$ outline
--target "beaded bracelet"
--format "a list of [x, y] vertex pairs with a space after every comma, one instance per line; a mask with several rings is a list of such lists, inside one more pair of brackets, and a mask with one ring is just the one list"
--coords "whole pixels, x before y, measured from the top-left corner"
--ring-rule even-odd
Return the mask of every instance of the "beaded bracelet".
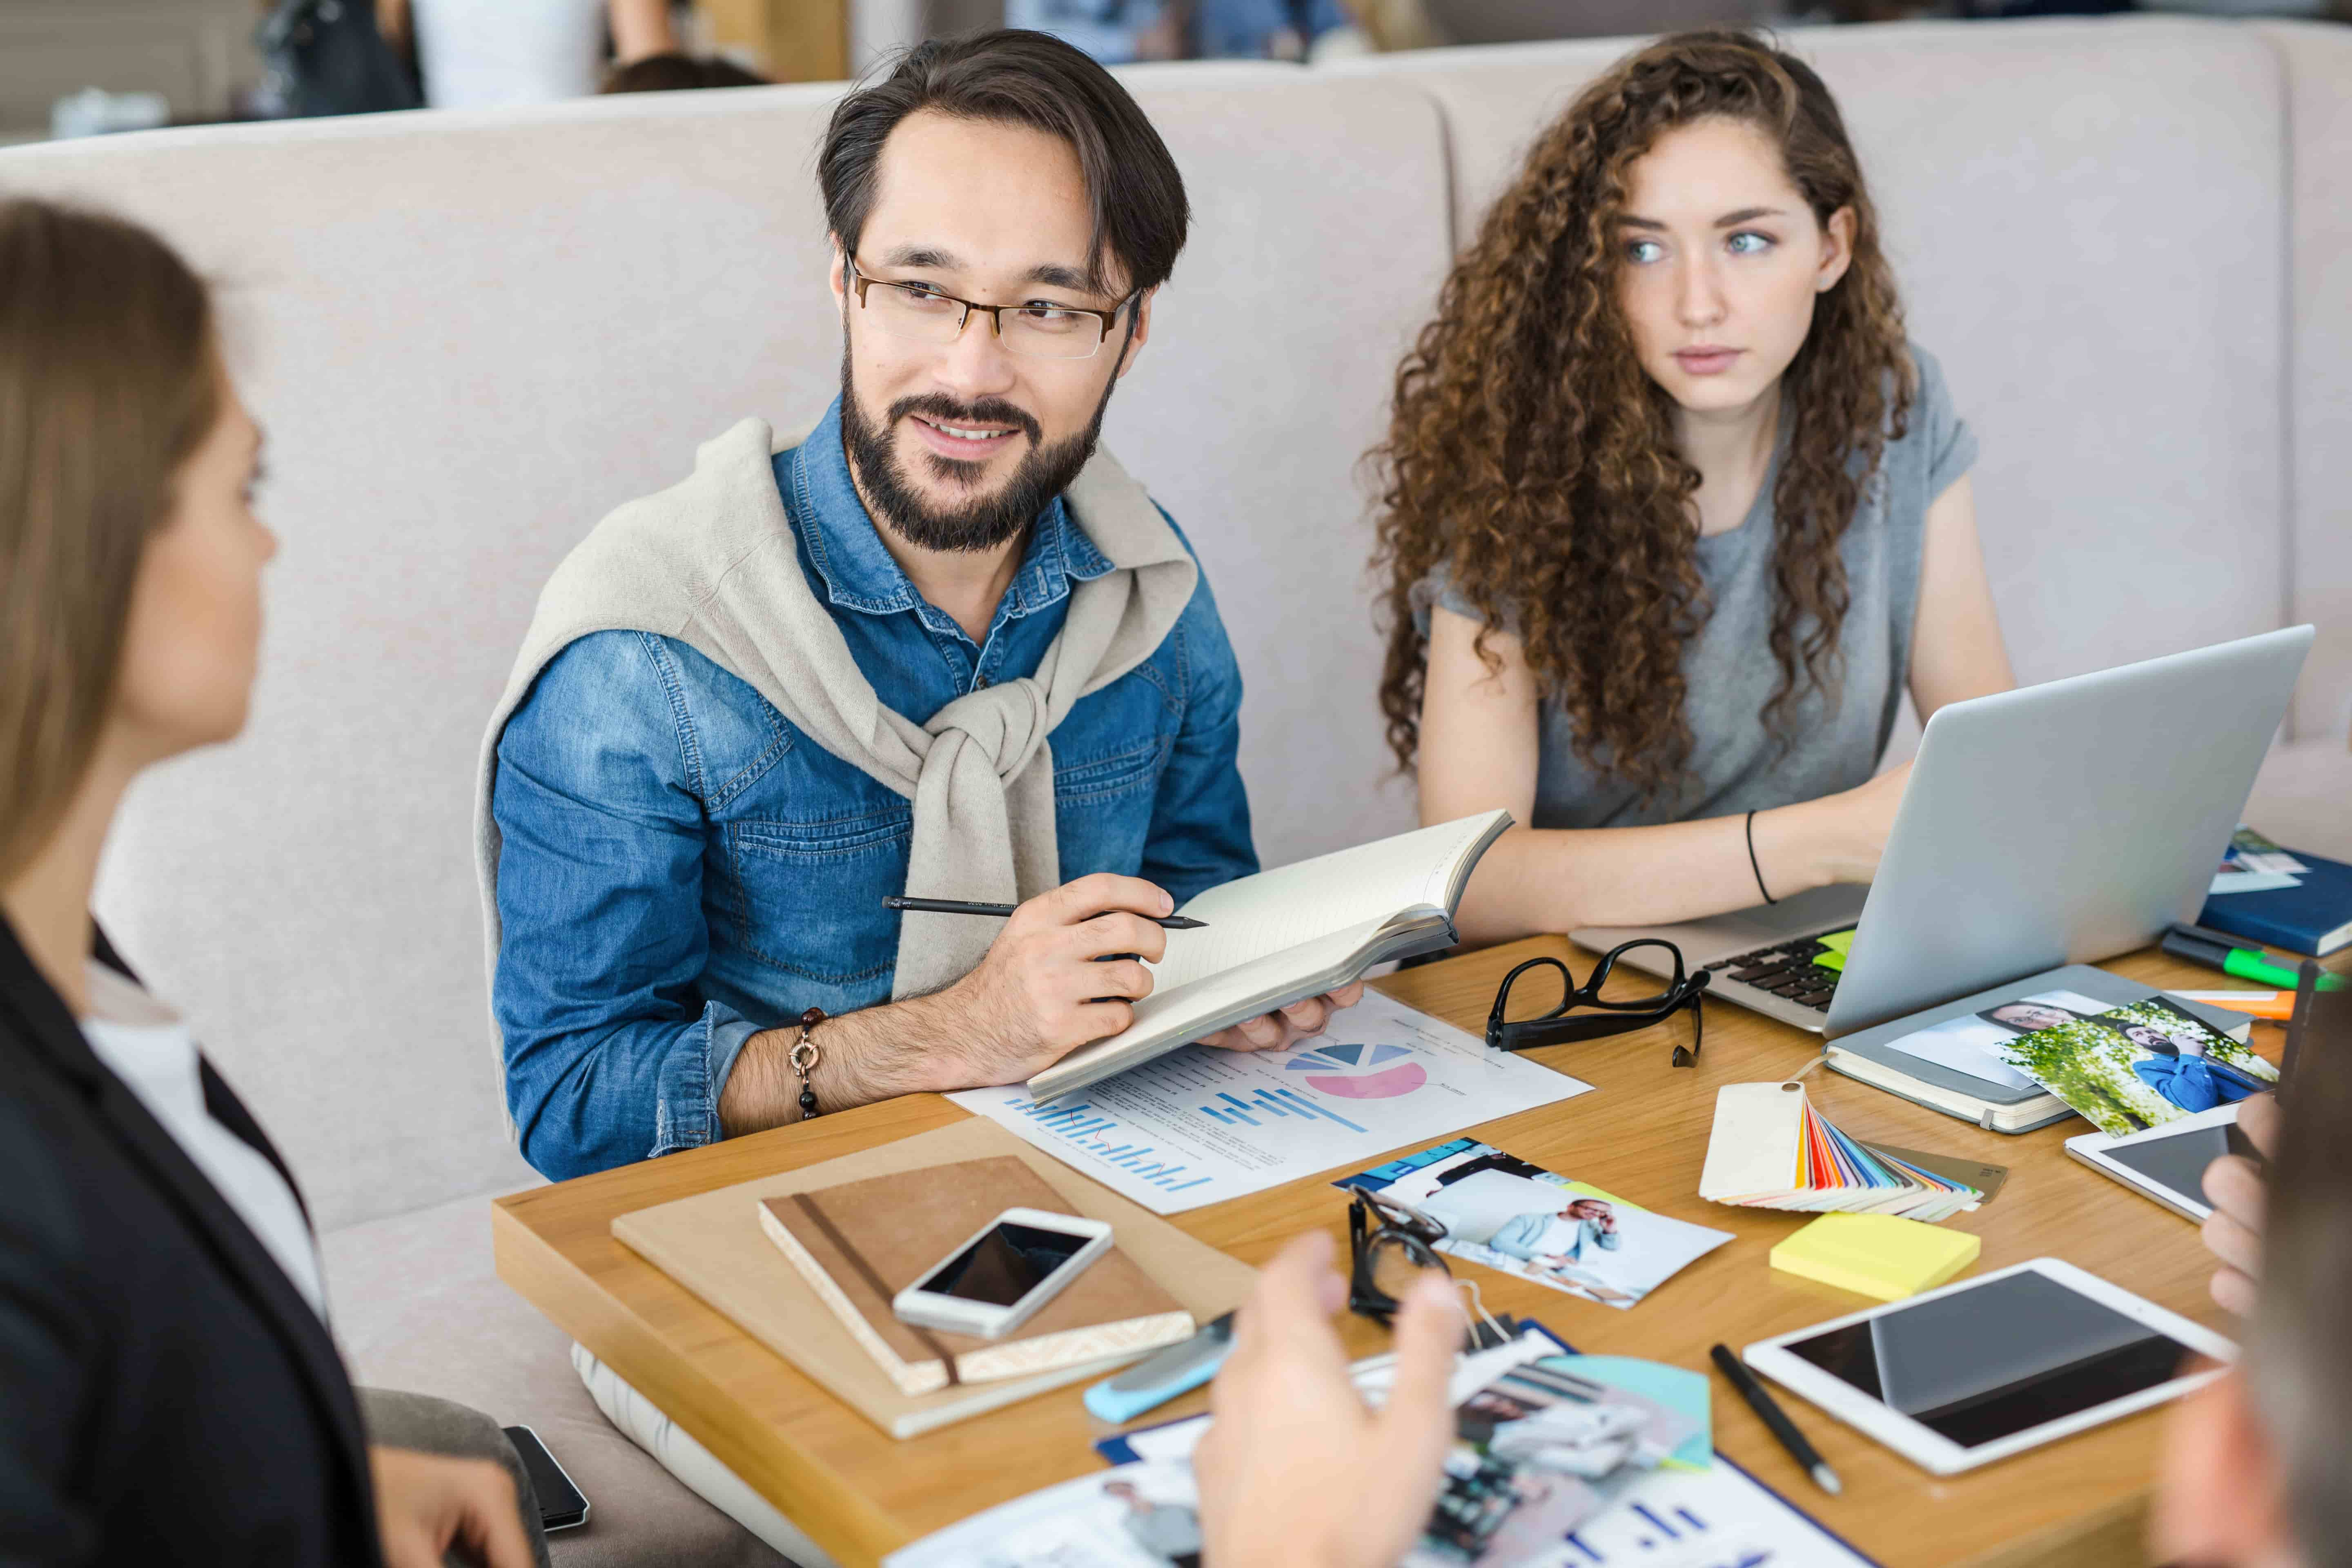
[[800, 1120], [804, 1121], [820, 1115], [817, 1098], [811, 1084], [811, 1075], [821, 1059], [822, 1048], [812, 1037], [813, 1028], [828, 1016], [822, 1009], [813, 1006], [806, 1009], [799, 1018], [800, 1037], [788, 1055], [787, 1064], [798, 1077], [800, 1087], [799, 1100]]

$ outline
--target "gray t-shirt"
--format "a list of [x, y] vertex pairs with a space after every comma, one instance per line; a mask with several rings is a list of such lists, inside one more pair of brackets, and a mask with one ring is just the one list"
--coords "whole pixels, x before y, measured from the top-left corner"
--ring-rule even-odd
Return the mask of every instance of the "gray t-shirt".
[[[1879, 469], [1841, 544], [1851, 601], [1839, 633], [1844, 665], [1841, 700], [1831, 710], [1817, 689], [1804, 691], [1789, 716], [1784, 750], [1760, 717], [1780, 678], [1768, 642], [1775, 603], [1770, 567], [1774, 531], [1773, 493], [1782, 455], [1777, 451], [1748, 513], [1738, 528], [1696, 541], [1696, 564], [1712, 606], [1708, 620], [1683, 650], [1687, 716], [1694, 741], [1684, 792], [1643, 802], [1638, 787], [1589, 770], [1573, 753], [1571, 721], [1556, 700], [1540, 705], [1540, 754], [1533, 827], [1590, 828], [1643, 826], [1768, 809], [1852, 788], [1870, 779], [1889, 739], [1907, 679], [1927, 510], [1976, 460], [1977, 441], [1955, 410], [1937, 361], [1914, 344], [1919, 385], [1905, 437], [1885, 444]], [[1412, 599], [1423, 625], [1432, 603], [1475, 618], [1477, 614], [1439, 570], [1415, 585]]]

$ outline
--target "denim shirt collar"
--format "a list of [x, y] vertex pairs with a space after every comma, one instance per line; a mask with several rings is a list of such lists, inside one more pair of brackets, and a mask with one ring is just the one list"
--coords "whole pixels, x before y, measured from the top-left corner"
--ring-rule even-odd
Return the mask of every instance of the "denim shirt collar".
[[[777, 458], [778, 476], [788, 512], [800, 534], [804, 559], [813, 565], [833, 606], [873, 616], [916, 610], [943, 631], [954, 629], [946, 616], [926, 603], [887, 549], [854, 486], [843, 440], [838, 397], [801, 446]], [[1031, 525], [1022, 561], [993, 618], [995, 624], [1035, 613], [1068, 596], [1071, 583], [1101, 577], [1114, 568], [1056, 495]]]

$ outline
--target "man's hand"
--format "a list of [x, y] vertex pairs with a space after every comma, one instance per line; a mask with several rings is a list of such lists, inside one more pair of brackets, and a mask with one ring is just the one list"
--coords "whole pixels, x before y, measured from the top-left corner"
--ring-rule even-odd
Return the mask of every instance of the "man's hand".
[[1151, 919], [1173, 912], [1171, 895], [1146, 880], [1098, 872], [1026, 900], [1007, 919], [978, 968], [939, 995], [964, 1014], [967, 1038], [939, 1063], [942, 1081], [929, 1087], [956, 1089], [1008, 1083], [1025, 1079], [1082, 1045], [1119, 1033], [1133, 1021], [1132, 1002], [1150, 994], [1153, 978], [1141, 961], [1108, 955], [1132, 954], [1155, 963], [1164, 954], [1167, 932]]
[[1328, 1319], [1344, 1299], [1345, 1286], [1330, 1269], [1331, 1239], [1317, 1231], [1296, 1239], [1264, 1271], [1236, 1325], [1235, 1349], [1212, 1387], [1213, 1426], [1193, 1456], [1208, 1564], [1227, 1568], [1389, 1568], [1412, 1545], [1427, 1524], [1454, 1433], [1447, 1387], [1464, 1327], [1453, 1288], [1442, 1271], [1431, 1270], [1409, 1293], [1396, 1324], [1396, 1372], [1386, 1405], [1377, 1415], [1368, 1410], [1350, 1380], [1346, 1352]]
[[459, 1548], [485, 1568], [532, 1568], [533, 1555], [522, 1524], [515, 1486], [503, 1468], [488, 1460], [457, 1459], [403, 1449], [376, 1447], [370, 1449], [383, 1552], [387, 1568], [441, 1568], [451, 1548]]
[[1204, 1037], [1197, 1043], [1215, 1048], [1242, 1051], [1286, 1050], [1302, 1039], [1321, 1033], [1332, 1014], [1360, 1002], [1363, 988], [1360, 982], [1318, 997], [1308, 998]]
[[[2220, 1263], [2210, 1283], [2210, 1291], [2216, 1303], [2239, 1317], [2251, 1317], [2256, 1302], [2266, 1184], [2261, 1168], [2242, 1155], [2223, 1155], [2206, 1167], [2202, 1186], [2213, 1210], [2202, 1227], [2203, 1241]], [[2274, 1094], [2252, 1097], [2241, 1103], [2237, 1125], [2266, 1159], [2274, 1155], [2282, 1115]]]

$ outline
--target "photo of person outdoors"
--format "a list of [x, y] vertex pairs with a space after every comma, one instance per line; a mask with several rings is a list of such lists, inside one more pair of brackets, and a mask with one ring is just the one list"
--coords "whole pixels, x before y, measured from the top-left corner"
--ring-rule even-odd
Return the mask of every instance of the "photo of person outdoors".
[[2275, 1086], [2275, 1075], [2257, 1076], [2269, 1066], [2248, 1054], [2252, 1068], [2241, 1068], [2213, 1057], [2214, 1045], [2234, 1045], [2158, 999], [2132, 1008], [2122, 1020], [2102, 1019], [2135, 1046], [2152, 1054], [2135, 1060], [2131, 1068], [2137, 1077], [2182, 1110], [2192, 1113], [2239, 1101]]
[[1728, 1234], [1658, 1215], [1597, 1187], [1556, 1174], [1471, 1139], [1457, 1139], [1368, 1170], [1335, 1184], [1370, 1192], [1412, 1209], [1445, 1231], [1435, 1249], [1612, 1307], [1631, 1308], [1689, 1263], [1728, 1240]]
[[2102, 1010], [2093, 1016], [2017, 1036], [1995, 1049], [2006, 1061], [2064, 1100], [2105, 1132], [2120, 1136], [2242, 1100], [2275, 1086], [2278, 1071], [2243, 1045], [2209, 1027], [2161, 996]]

